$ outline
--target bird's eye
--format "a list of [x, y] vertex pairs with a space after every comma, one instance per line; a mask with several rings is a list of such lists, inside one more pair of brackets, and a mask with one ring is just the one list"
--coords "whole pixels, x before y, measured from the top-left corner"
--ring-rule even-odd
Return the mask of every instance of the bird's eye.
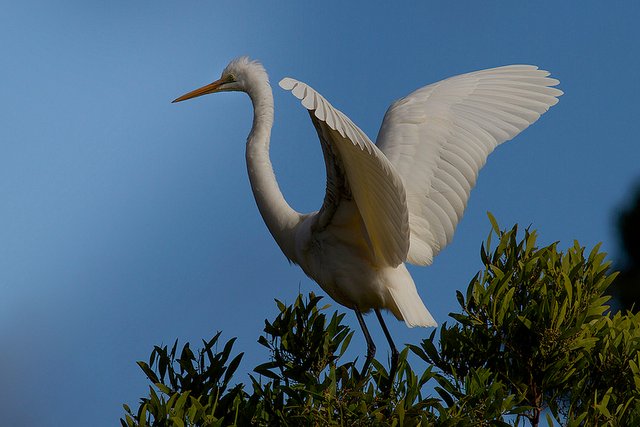
[[228, 74], [226, 78], [226, 82], [231, 83], [236, 81], [235, 76], [232, 74]]

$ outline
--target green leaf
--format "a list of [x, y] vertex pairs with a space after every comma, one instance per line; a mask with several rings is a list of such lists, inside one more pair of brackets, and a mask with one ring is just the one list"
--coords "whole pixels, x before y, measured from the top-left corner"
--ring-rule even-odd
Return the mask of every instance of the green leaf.
[[233, 375], [237, 369], [239, 365], [244, 354], [245, 353], [239, 353], [229, 364], [225, 373], [223, 381], [223, 387], [226, 387], [230, 380]]
[[180, 394], [173, 407], [176, 411], [181, 410], [184, 408], [186, 402], [189, 396], [189, 390], [185, 392]]
[[492, 228], [492, 229], [496, 235], [499, 235], [500, 233], [500, 229], [498, 225], [498, 223], [496, 219], [491, 212], [487, 211], [487, 215], [491, 224]]
[[563, 272], [562, 275], [562, 282], [564, 286], [564, 289], [568, 296], [569, 300], [571, 300], [573, 295], [573, 284], [571, 280], [567, 274]]
[[518, 315], [517, 317], [527, 329], [531, 329], [532, 327], [532, 322], [528, 319], [525, 317], [521, 315]]
[[507, 311], [511, 309], [511, 304], [516, 288], [512, 286], [506, 293], [502, 299], [500, 309], [498, 315], [498, 323], [502, 324], [505, 315]]
[[170, 396], [173, 394], [173, 390], [172, 390], [164, 384], [157, 382], [159, 383], [155, 383], [155, 385], [160, 391], [168, 396]]

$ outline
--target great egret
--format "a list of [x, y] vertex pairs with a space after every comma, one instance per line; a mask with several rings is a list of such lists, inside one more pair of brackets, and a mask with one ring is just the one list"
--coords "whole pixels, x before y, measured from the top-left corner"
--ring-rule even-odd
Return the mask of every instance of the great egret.
[[296, 264], [337, 302], [354, 310], [367, 342], [367, 355], [362, 371], [365, 375], [376, 351], [362, 314], [374, 310], [391, 349], [390, 382], [394, 379], [398, 353], [379, 310], [386, 309], [409, 326], [437, 326], [435, 321], [425, 306], [404, 263], [429, 265], [436, 254], [451, 241], [456, 226], [460, 220], [480, 169], [496, 146], [512, 138], [531, 124], [558, 101], [561, 91], [552, 87], [559, 83], [546, 72], [530, 65], [511, 65], [459, 75], [424, 87], [393, 103], [386, 113], [375, 144], [348, 118], [308, 85], [290, 78], [281, 79], [280, 87], [291, 91], [308, 111], [321, 143], [327, 174], [326, 194], [320, 211], [306, 214], [298, 213], [289, 206], [279, 189], [269, 156], [270, 135], [274, 116], [273, 96], [266, 71], [259, 62], [240, 57], [231, 61], [223, 71], [220, 79], [177, 98], [175, 102], [222, 91], [242, 91], [248, 94], [254, 106], [253, 125], [246, 143], [246, 160], [251, 187], [260, 212], [270, 232], [286, 257]]

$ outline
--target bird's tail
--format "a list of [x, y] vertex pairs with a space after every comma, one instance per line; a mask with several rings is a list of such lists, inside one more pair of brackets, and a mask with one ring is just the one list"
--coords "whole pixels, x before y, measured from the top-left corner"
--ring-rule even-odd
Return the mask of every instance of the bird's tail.
[[436, 327], [437, 323], [424, 304], [418, 293], [414, 286], [411, 288], [398, 289], [390, 288], [389, 291], [392, 298], [401, 314], [403, 319], [409, 328], [418, 326], [423, 327]]

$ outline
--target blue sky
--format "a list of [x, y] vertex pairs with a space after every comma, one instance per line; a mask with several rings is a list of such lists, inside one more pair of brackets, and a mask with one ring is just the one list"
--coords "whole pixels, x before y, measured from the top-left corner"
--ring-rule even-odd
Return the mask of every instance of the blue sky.
[[[516, 223], [539, 229], [541, 245], [557, 241], [565, 248], [575, 239], [589, 247], [603, 241], [603, 250], [616, 255], [614, 218], [640, 180], [639, 122], [640, 12], [637, 2], [456, 2], [315, 2], [252, 2], [82, 1], [50, 2], [30, 0], [4, 3], [0, 21], [2, 46], [0, 126], [0, 409], [5, 425], [45, 426], [72, 425], [113, 426], [122, 414], [121, 403], [134, 404], [147, 390], [146, 379], [134, 362], [147, 358], [154, 344], [190, 341], [196, 343], [222, 329], [224, 338], [238, 337], [236, 349], [247, 353], [240, 369], [243, 375], [267, 356], [256, 342], [265, 318], [275, 315], [274, 297], [292, 303], [298, 292], [321, 291], [300, 270], [288, 264], [264, 226], [251, 195], [244, 163], [244, 142], [251, 125], [251, 104], [244, 94], [220, 94], [172, 106], [172, 98], [215, 79], [230, 59], [244, 54], [261, 60], [272, 77], [277, 117], [272, 138], [272, 160], [284, 194], [295, 209], [308, 212], [321, 206], [324, 187], [324, 165], [314, 129], [299, 102], [275, 84], [286, 75], [309, 83], [374, 138], [387, 105], [416, 88], [458, 73], [514, 63], [532, 63], [553, 72], [565, 94], [557, 106], [513, 141], [501, 146], [488, 160], [452, 244], [438, 256], [432, 267], [411, 269], [424, 301], [440, 323], [456, 308], [455, 289], [463, 289], [480, 266], [479, 247], [489, 230], [486, 210], [492, 211], [504, 228]], [[431, 330], [412, 329], [388, 318], [396, 343], [416, 343]], [[382, 358], [387, 348], [374, 319], [368, 318]], [[365, 350], [359, 331], [353, 341], [352, 357]], [[355, 316], [349, 312], [346, 319], [356, 329]]]

